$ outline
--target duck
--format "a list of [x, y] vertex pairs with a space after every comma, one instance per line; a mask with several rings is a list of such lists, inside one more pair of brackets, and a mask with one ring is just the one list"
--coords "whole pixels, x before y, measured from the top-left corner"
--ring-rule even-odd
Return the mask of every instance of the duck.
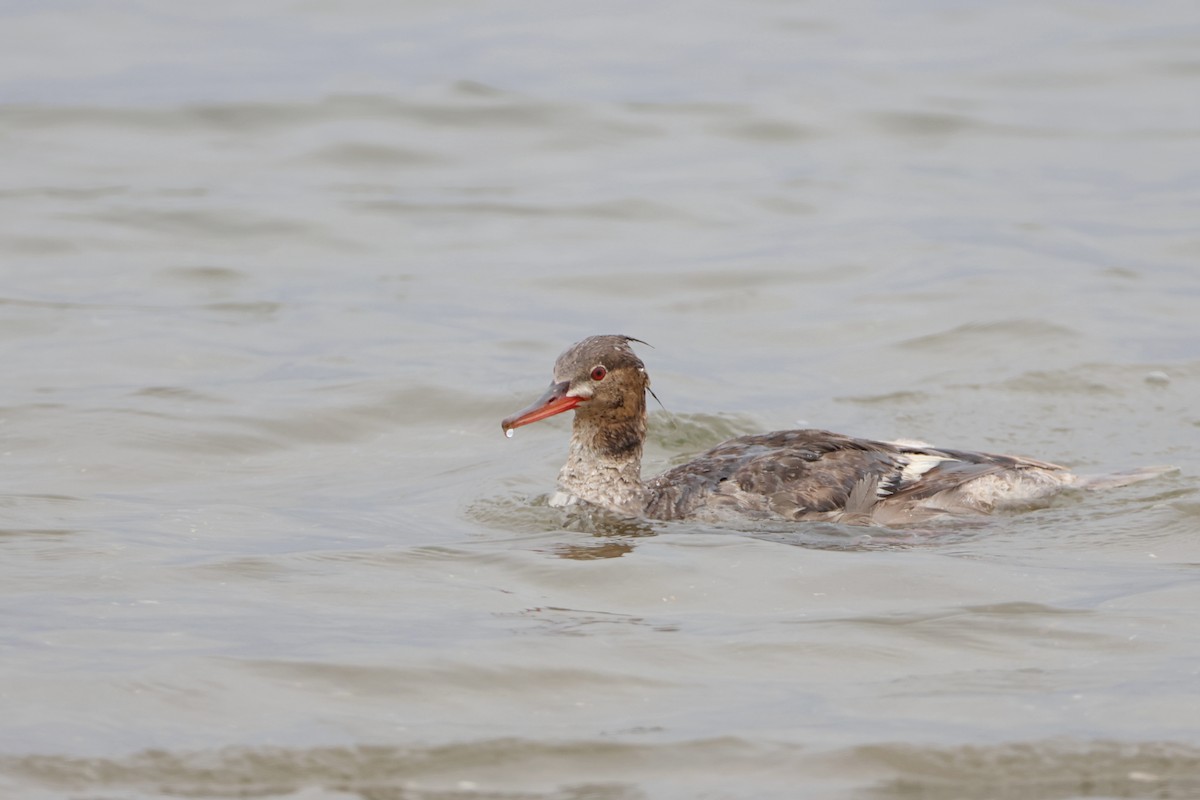
[[626, 335], [595, 335], [571, 345], [556, 360], [549, 388], [532, 404], [501, 421], [506, 437], [516, 429], [571, 410], [574, 414], [567, 459], [558, 476], [554, 505], [583, 504], [635, 519], [727, 522], [732, 520], [815, 521], [862, 525], [899, 526], [939, 517], [987, 514], [1005, 508], [1034, 506], [1070, 488], [1096, 489], [1123, 485], [1157, 475], [1170, 468], [1149, 468], [1107, 476], [1081, 476], [1060, 465], [1026, 457], [941, 448], [914, 441], [878, 441], [814, 429], [787, 430], [735, 437], [647, 481], [642, 478], [642, 458], [647, 432], [647, 393], [653, 394], [645, 365], [631, 345], [643, 341]]

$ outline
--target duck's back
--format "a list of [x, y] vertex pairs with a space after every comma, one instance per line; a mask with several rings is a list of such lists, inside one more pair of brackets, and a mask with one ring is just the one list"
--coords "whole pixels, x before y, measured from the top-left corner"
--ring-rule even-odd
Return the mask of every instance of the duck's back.
[[855, 438], [819, 430], [791, 430], [731, 439], [685, 464], [664, 473], [648, 482], [646, 516], [659, 519], [779, 518], [789, 520], [821, 520], [891, 524], [917, 521], [941, 514], [988, 512], [1005, 503], [1028, 503], [1073, 483], [1076, 478], [1061, 466], [1019, 457], [935, 448], [918, 444], [890, 443]]

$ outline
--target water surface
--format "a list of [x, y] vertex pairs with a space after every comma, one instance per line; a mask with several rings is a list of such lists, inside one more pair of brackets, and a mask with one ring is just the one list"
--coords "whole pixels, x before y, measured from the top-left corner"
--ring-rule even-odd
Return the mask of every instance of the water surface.
[[[0, 398], [0, 711], [0, 795], [27, 798], [300, 797], [304, 798], [1189, 797], [1200, 794], [1200, 457], [1200, 104], [1200, 16], [1192, 4], [676, 4], [278, 3], [9, 5], [0, 19], [0, 336], [6, 380]], [[666, 410], [652, 413], [647, 475], [732, 435], [796, 426], [1026, 454], [1092, 473], [1170, 463], [1178, 472], [1112, 493], [1064, 496], [1043, 509], [901, 531], [823, 526], [705, 526], [565, 515], [546, 504], [569, 434], [562, 418], [502, 436], [497, 423], [543, 390], [556, 354], [594, 332], [635, 335]]]

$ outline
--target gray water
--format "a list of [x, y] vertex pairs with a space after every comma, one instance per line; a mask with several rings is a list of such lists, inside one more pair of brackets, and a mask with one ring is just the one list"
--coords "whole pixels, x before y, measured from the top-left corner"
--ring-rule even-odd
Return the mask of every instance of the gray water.
[[[630, 3], [114, 2], [100, 4], [12, 2], [0, 8], [0, 552], [0, 797], [105, 799], [257, 797], [342, 800], [524, 798], [1011, 798], [1200, 797], [1200, 11], [1194, 3]], [[1043, 509], [895, 531], [833, 526], [646, 524], [570, 514], [546, 506], [569, 434], [565, 417], [502, 436], [498, 422], [542, 391], [560, 350], [594, 332], [635, 335], [666, 411], [653, 412], [646, 475], [732, 435], [799, 426], [1030, 455], [1092, 474], [1161, 463], [1179, 471], [1113, 492], [1066, 495]]]

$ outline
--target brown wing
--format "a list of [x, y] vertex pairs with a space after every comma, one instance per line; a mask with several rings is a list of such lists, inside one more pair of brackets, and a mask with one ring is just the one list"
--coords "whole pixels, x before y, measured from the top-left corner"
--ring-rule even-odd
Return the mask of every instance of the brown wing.
[[651, 481], [647, 515], [658, 519], [674, 519], [708, 510], [719, 516], [722, 509], [736, 510], [739, 516], [778, 517], [794, 519], [868, 520], [878, 503], [914, 503], [945, 494], [983, 476], [1029, 470], [1063, 470], [1055, 465], [1016, 457], [865, 440], [818, 430], [799, 430], [736, 438]]
[[742, 516], [777, 516], [789, 519], [832, 517], [844, 511], [855, 492], [854, 514], [869, 512], [863, 480], [873, 485], [876, 496], [891, 492], [907, 462], [897, 447], [816, 430], [799, 430], [736, 438], [703, 454], [695, 460], [669, 471], [650, 482], [652, 499], [646, 513], [657, 518], [680, 518], [705, 507], [718, 512], [722, 507], [736, 508]]

